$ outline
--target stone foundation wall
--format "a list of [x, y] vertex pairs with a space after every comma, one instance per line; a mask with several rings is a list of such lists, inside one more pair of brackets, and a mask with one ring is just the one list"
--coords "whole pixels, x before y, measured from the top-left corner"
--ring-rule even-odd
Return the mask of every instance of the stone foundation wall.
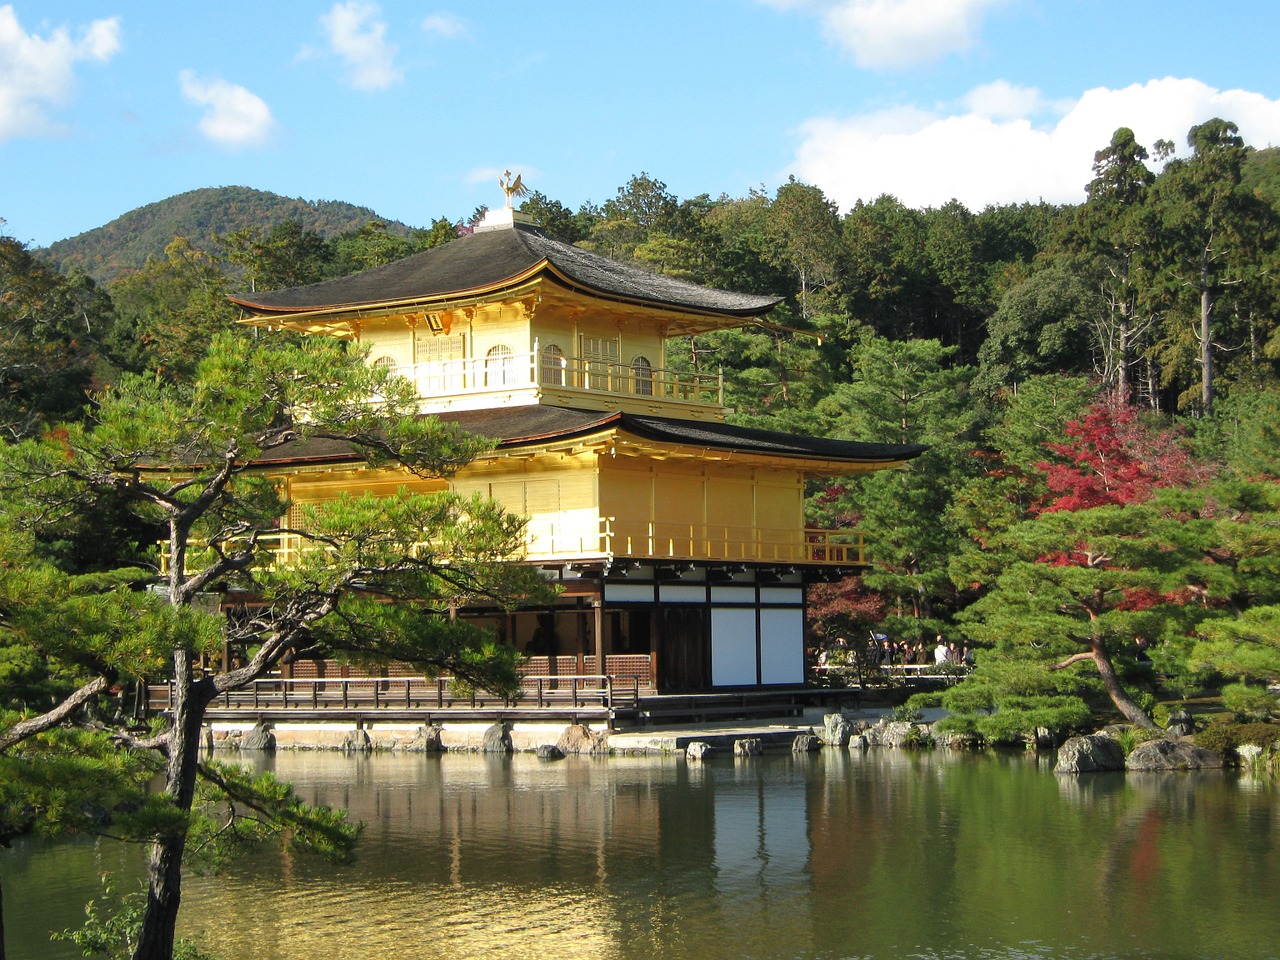
[[[217, 722], [206, 729], [206, 741], [216, 749], [341, 750], [418, 751], [480, 751], [486, 749], [486, 734], [496, 726], [493, 722], [447, 723], [432, 726], [410, 723], [368, 723], [358, 726], [354, 723], [271, 723], [261, 727], [252, 723]], [[605, 730], [551, 721], [547, 723], [508, 723], [505, 728], [513, 751], [536, 752], [541, 745], [556, 744], [569, 733], [575, 742], [590, 741], [607, 734]]]

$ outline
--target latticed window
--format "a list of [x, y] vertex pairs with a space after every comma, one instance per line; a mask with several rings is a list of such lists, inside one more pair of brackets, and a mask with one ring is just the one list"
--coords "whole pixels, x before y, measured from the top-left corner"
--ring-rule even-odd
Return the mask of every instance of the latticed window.
[[619, 363], [620, 353], [620, 342], [616, 339], [582, 336], [581, 341], [581, 355], [585, 365], [587, 382], [583, 385], [590, 389], [601, 390], [611, 390], [610, 378]]
[[648, 358], [642, 355], [638, 355], [631, 360], [631, 368], [634, 394], [644, 396], [652, 396], [654, 392], [653, 371], [652, 365]]
[[548, 344], [542, 349], [540, 357], [540, 383], [545, 386], [565, 386], [566, 357], [560, 347], [554, 344]]
[[423, 332], [420, 328], [415, 334], [415, 360], [417, 364], [420, 389], [429, 395], [459, 389], [463, 382], [461, 365], [466, 355], [465, 335], [436, 336]]
[[465, 357], [465, 335], [442, 336], [419, 332], [415, 336], [415, 358], [418, 363], [440, 363], [461, 360]]
[[484, 364], [485, 386], [506, 386], [513, 385], [516, 380], [514, 365], [514, 353], [510, 346], [503, 344], [498, 344], [489, 349], [486, 354]]

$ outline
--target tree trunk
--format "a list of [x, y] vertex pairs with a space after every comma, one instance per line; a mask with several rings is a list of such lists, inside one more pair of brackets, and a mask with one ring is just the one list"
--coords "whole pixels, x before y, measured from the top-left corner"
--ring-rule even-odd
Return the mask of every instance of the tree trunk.
[[1091, 644], [1091, 657], [1102, 679], [1104, 687], [1113, 703], [1128, 721], [1145, 729], [1157, 729], [1156, 725], [1129, 695], [1120, 682], [1105, 646], [1099, 641]]
[[1117, 336], [1116, 387], [1116, 398], [1119, 403], [1129, 403], [1131, 393], [1130, 370], [1130, 328], [1127, 316], [1123, 314]]
[[1200, 326], [1202, 381], [1202, 398], [1203, 416], [1207, 417], [1211, 414], [1214, 397], [1213, 343], [1211, 333], [1211, 314], [1213, 306], [1213, 297], [1207, 287], [1201, 291], [1201, 321]]
[[2, 883], [0, 883], [0, 960], [5, 960], [6, 953], [5, 948], [5, 942], [3, 916], [3, 896]]
[[[177, 649], [173, 657], [173, 694], [165, 793], [176, 808], [186, 814], [192, 809], [197, 778], [201, 729], [208, 698], [207, 681], [195, 682], [193, 678], [193, 656], [186, 649]], [[142, 927], [132, 960], [171, 960], [181, 899], [182, 862], [187, 838], [186, 824], [172, 832], [160, 835], [152, 845], [148, 870], [148, 900]]]

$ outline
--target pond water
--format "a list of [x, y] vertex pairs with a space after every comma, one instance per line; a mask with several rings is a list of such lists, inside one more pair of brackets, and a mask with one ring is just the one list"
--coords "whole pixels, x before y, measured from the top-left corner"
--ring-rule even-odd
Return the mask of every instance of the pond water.
[[[552, 763], [529, 756], [281, 754], [256, 761], [292, 781], [305, 799], [346, 807], [367, 825], [357, 864], [343, 868], [273, 852], [242, 862], [221, 876], [188, 878], [181, 927], [223, 960], [282, 960], [576, 958], [794, 958], [1241, 958], [1280, 957], [1280, 797], [1273, 783], [1229, 773], [1055, 777], [1049, 756], [828, 750], [688, 764], [679, 758], [574, 758]], [[137, 875], [141, 853], [101, 841], [44, 847], [28, 843], [0, 854], [10, 960], [77, 956], [66, 944], [48, 944], [45, 931], [75, 924], [100, 870]]]

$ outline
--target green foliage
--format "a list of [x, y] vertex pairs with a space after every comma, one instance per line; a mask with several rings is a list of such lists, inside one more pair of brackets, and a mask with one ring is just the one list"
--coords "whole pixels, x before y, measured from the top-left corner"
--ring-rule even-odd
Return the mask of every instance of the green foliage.
[[413, 241], [390, 230], [386, 222], [372, 218], [356, 231], [337, 237], [333, 244], [333, 258], [337, 275], [342, 276], [390, 263], [415, 251]]
[[[406, 481], [450, 475], [490, 445], [417, 413], [413, 385], [365, 363], [361, 353], [333, 340], [263, 345], [222, 334], [184, 379], [130, 374], [99, 394], [91, 424], [66, 424], [42, 439], [0, 449], [0, 595], [2, 664], [25, 679], [31, 696], [54, 690], [42, 713], [5, 717], [0, 728], [0, 756], [25, 790], [5, 799], [7, 830], [85, 829], [108, 820], [113, 831], [153, 842], [152, 887], [178, 890], [183, 855], [216, 863], [250, 845], [278, 837], [340, 860], [354, 836], [338, 814], [306, 807], [276, 782], [197, 762], [204, 707], [221, 692], [240, 688], [276, 667], [286, 655], [344, 652], [361, 661], [402, 660], [502, 691], [515, 686], [516, 652], [447, 613], [449, 603], [483, 598], [497, 605], [549, 598], [536, 570], [507, 562], [522, 544], [523, 523], [484, 499], [403, 491], [391, 497], [347, 497], [293, 512], [281, 490], [255, 463], [276, 449], [320, 440], [345, 446], [355, 462], [397, 470]], [[72, 575], [37, 555], [38, 534], [67, 515], [90, 515], [112, 502], [169, 530], [163, 579], [131, 570]], [[81, 715], [80, 703], [115, 737], [116, 752], [166, 758], [164, 790], [131, 802], [95, 802], [88, 821], [63, 799], [59, 783], [85, 780], [55, 732]], [[111, 711], [101, 694], [113, 683], [168, 673], [177, 692], [171, 725], [162, 731], [139, 731], [125, 712]], [[163, 952], [171, 941], [176, 898], [152, 898], [143, 919], [142, 941]], [[238, 587], [256, 597], [253, 607], [225, 619], [202, 613], [193, 603], [204, 593]], [[249, 663], [210, 674], [197, 670], [196, 660], [227, 642], [247, 652]], [[297, 563], [279, 563], [272, 548], [283, 537], [295, 538]], [[48, 749], [53, 760], [17, 779], [31, 751]], [[33, 670], [41, 658], [47, 663], [44, 677]], [[62, 778], [40, 781], [41, 770]]]
[[1265, 686], [1242, 684], [1230, 684], [1222, 688], [1222, 698], [1224, 707], [1231, 712], [1239, 723], [1258, 722], [1267, 722], [1280, 708], [1280, 696]]
[[990, 744], [1015, 744], [1024, 742], [1038, 729], [1043, 728], [1053, 731], [1065, 731], [1082, 727], [1091, 719], [1092, 713], [1080, 702], [1065, 698], [1043, 697], [1004, 697], [994, 712], [988, 714], [968, 713], [958, 710], [939, 721], [938, 729], [960, 733], [976, 733]]
[[413, 247], [415, 251], [426, 250], [441, 246], [458, 238], [458, 226], [446, 218], [442, 217], [433, 220], [429, 228], [414, 230], [412, 236]]
[[1007, 291], [988, 322], [987, 336], [978, 351], [980, 369], [974, 381], [974, 390], [991, 395], [1004, 388], [1015, 387], [1036, 374], [1086, 375], [1091, 372], [1090, 323], [1106, 308], [1102, 296], [1085, 278], [1060, 266], [1036, 273]]
[[1280, 725], [1260, 722], [1248, 723], [1213, 723], [1195, 734], [1193, 739], [1196, 745], [1213, 751], [1225, 756], [1232, 756], [1240, 746], [1248, 744], [1259, 746], [1265, 749], [1274, 747], [1280, 740]]
[[1242, 171], [1247, 151], [1234, 123], [1215, 118], [1192, 127], [1186, 138], [1193, 155], [1170, 161], [1152, 186], [1151, 199], [1160, 228], [1157, 235], [1161, 265], [1156, 278], [1166, 311], [1175, 322], [1166, 325], [1154, 350], [1163, 367], [1165, 382], [1180, 390], [1180, 406], [1205, 413], [1212, 411], [1220, 379], [1230, 380], [1227, 354], [1217, 346], [1233, 337], [1257, 337], [1258, 331], [1249, 329], [1255, 314], [1274, 301], [1263, 275], [1267, 272], [1265, 257], [1278, 223], [1275, 209], [1242, 186]]
[[333, 259], [333, 250], [320, 234], [303, 226], [299, 220], [290, 219], [276, 224], [266, 231], [258, 226], [247, 226], [217, 238], [227, 260], [243, 270], [237, 287], [251, 292], [291, 287], [317, 282], [323, 279]]
[[976, 471], [978, 461], [972, 455], [978, 416], [966, 394], [971, 368], [951, 365], [955, 351], [931, 340], [892, 343], [865, 330], [849, 357], [854, 376], [817, 404], [814, 412], [828, 423], [823, 432], [840, 437], [873, 437], [890, 442], [929, 444], [929, 450], [900, 469], [871, 474], [828, 487], [810, 502], [819, 523], [835, 527], [853, 517], [868, 537], [874, 568], [863, 579], [916, 624], [891, 624], [897, 635], [908, 637], [936, 626], [934, 606], [950, 600], [950, 584], [946, 571], [947, 558], [956, 548], [956, 529], [937, 521], [947, 513], [951, 496], [964, 479]]
[[184, 238], [174, 238], [164, 249], [164, 259], [151, 258], [142, 269], [115, 282], [109, 289], [119, 317], [113, 332], [112, 347], [125, 369], [159, 371], [174, 378], [189, 378], [214, 335], [233, 328], [236, 311], [226, 298], [228, 284], [217, 261]]
[[[103, 956], [111, 960], [126, 960], [132, 955], [141, 931], [147, 900], [147, 891], [144, 883], [140, 889], [123, 894], [117, 892], [113, 878], [105, 874], [101, 877], [102, 896], [90, 901], [85, 908], [85, 922], [81, 927], [53, 933], [52, 940], [70, 943], [80, 949], [83, 956]], [[196, 941], [180, 939], [174, 943], [173, 960], [217, 960], [212, 955], [204, 952]]]
[[977, 733], [992, 743], [1020, 742], [1040, 727], [1059, 732], [1083, 726], [1094, 716], [1089, 702], [1097, 694], [1097, 682], [1090, 677], [1050, 669], [1046, 663], [1021, 657], [1015, 652], [997, 650], [984, 653], [973, 672], [963, 681], [948, 689], [941, 695], [941, 704], [949, 713], [940, 723], [940, 729]]
[[[279, 225], [291, 222], [326, 239], [354, 231], [377, 217], [371, 209], [338, 201], [307, 201], [240, 186], [197, 189], [137, 208], [98, 228], [51, 245], [46, 253], [64, 272], [76, 267], [103, 284], [143, 268], [148, 261], [159, 257], [174, 237], [185, 237], [206, 253], [213, 253], [212, 237], [229, 235], [246, 229], [271, 231]], [[389, 221], [389, 230], [407, 238], [410, 229], [402, 223]]]
[[1163, 738], [1165, 734], [1162, 729], [1126, 726], [1108, 730], [1108, 735], [1120, 745], [1126, 757], [1142, 744], [1154, 740]]
[[797, 291], [797, 303], [801, 317], [807, 320], [835, 303], [840, 241], [840, 222], [835, 202], [825, 197], [820, 188], [799, 182], [792, 176], [777, 192], [764, 220], [765, 255], [769, 262], [788, 273], [793, 280]]
[[521, 206], [521, 212], [529, 216], [551, 237], [569, 243], [578, 243], [589, 236], [596, 217], [588, 205], [584, 205], [576, 214], [559, 201], [550, 199], [538, 191], [533, 191], [525, 197]]
[[1235, 389], [1215, 405], [1213, 417], [1197, 421], [1196, 438], [1202, 459], [1221, 462], [1232, 472], [1248, 479], [1280, 479], [1280, 391], [1273, 386], [1262, 386], [1251, 389]]
[[934, 709], [942, 706], [942, 690], [927, 690], [911, 694], [905, 702], [905, 706], [912, 711], [918, 713], [922, 716], [922, 711], [926, 709]]
[[1276, 682], [1280, 674], [1280, 606], [1266, 605], [1245, 610], [1236, 618], [1220, 618], [1206, 624], [1201, 632], [1202, 639], [1196, 643], [1190, 657], [1193, 667], [1207, 667], [1222, 675], [1250, 679], [1256, 682]]
[[1109, 734], [1120, 746], [1125, 756], [1128, 757], [1139, 744], [1138, 730], [1132, 727], [1125, 727], [1108, 732]]
[[7, 439], [35, 436], [52, 421], [79, 416], [94, 377], [108, 371], [109, 354], [105, 344], [110, 338], [115, 319], [111, 301], [83, 272], [62, 276], [30, 252], [23, 243], [0, 233], [0, 429]]
[[[100, 833], [136, 840], [149, 835], [135, 829], [149, 800], [148, 789], [160, 767], [157, 759], [146, 754], [120, 750], [103, 731], [60, 729], [30, 739], [0, 755], [0, 845], [6, 846], [14, 837], [30, 834], [51, 838], [79, 833]], [[0, 713], [0, 729], [8, 729], [19, 717], [12, 713]]]
[[269, 773], [256, 774], [235, 764], [207, 761], [200, 765], [199, 790], [190, 823], [188, 861], [199, 869], [220, 870], [233, 859], [266, 844], [274, 844], [292, 852], [317, 856], [333, 863], [349, 863], [354, 857], [355, 844], [364, 825], [351, 823], [343, 810], [303, 803], [290, 786]]
[[890, 715], [890, 721], [895, 722], [918, 723], [923, 720], [923, 715], [920, 707], [909, 699], [909, 700], [895, 707]]
[[934, 739], [922, 726], [917, 724], [912, 726], [908, 732], [904, 741], [904, 745], [908, 748], [924, 749], [934, 746]]

